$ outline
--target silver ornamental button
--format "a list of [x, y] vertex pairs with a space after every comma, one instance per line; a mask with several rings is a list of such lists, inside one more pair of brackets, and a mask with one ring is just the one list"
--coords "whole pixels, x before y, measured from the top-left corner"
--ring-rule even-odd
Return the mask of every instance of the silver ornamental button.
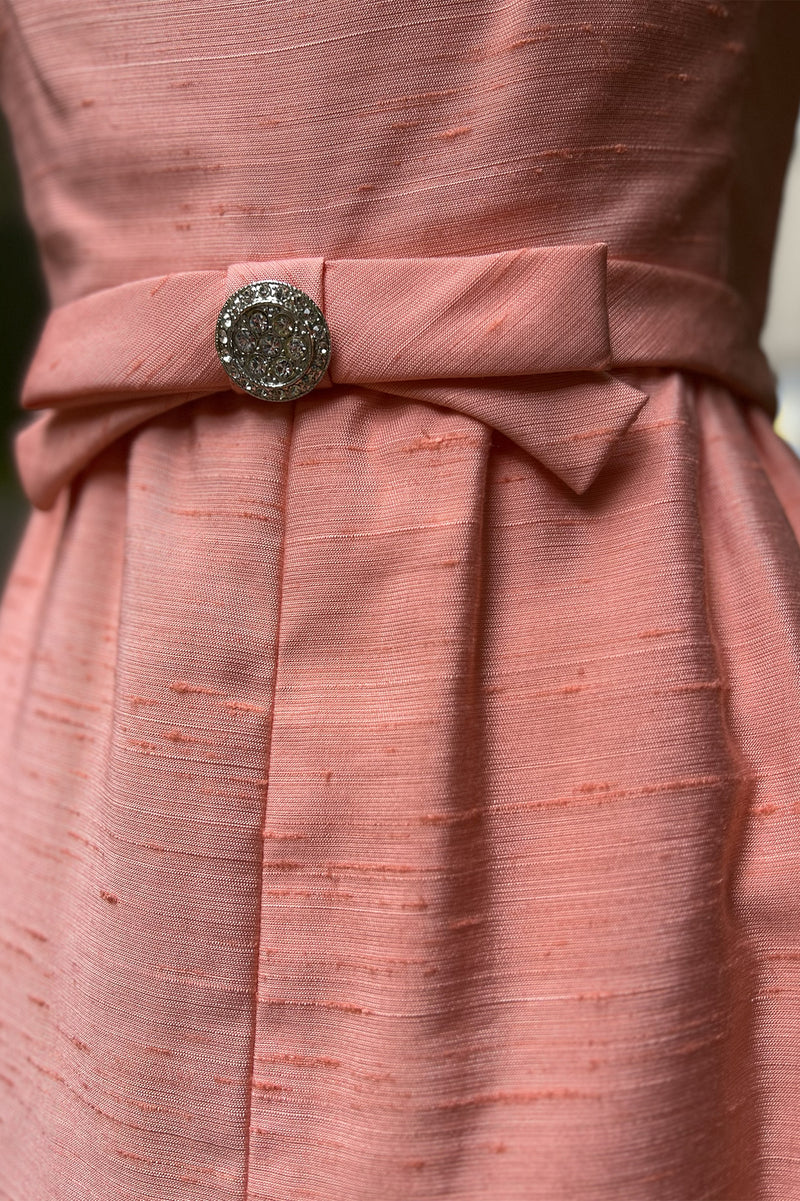
[[220, 312], [216, 327], [215, 342], [217, 353], [228, 376], [238, 385], [252, 395], [272, 401], [289, 401], [312, 390], [328, 368], [330, 352], [330, 333], [322, 311], [305, 292], [283, 281], [265, 280], [248, 284], [231, 295]]

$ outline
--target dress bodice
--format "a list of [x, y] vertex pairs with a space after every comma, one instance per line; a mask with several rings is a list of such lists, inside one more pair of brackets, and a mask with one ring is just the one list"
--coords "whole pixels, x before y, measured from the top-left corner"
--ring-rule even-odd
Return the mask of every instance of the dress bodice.
[[558, 0], [443, 0], [420, 7], [415, 0], [349, 0], [335, 4], [250, 0], [234, 5], [148, 0], [110, 10], [105, 0], [6, 0], [0, 76], [0, 99], [10, 121], [28, 208], [54, 305], [136, 278], [294, 256], [426, 256], [481, 253], [568, 242], [606, 241], [611, 256], [664, 263], [731, 282], [752, 304], [757, 324], [763, 313], [776, 221], [800, 90], [795, 64], [800, 11], [796, 4], [597, 0], [567, 7]]

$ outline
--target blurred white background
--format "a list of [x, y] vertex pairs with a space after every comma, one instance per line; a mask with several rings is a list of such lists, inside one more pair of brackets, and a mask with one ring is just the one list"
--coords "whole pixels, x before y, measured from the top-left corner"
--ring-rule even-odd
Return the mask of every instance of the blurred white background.
[[795, 131], [794, 150], [785, 185], [777, 242], [773, 262], [773, 270], [767, 318], [761, 341], [773, 368], [778, 376], [779, 410], [775, 428], [800, 454], [800, 120]]

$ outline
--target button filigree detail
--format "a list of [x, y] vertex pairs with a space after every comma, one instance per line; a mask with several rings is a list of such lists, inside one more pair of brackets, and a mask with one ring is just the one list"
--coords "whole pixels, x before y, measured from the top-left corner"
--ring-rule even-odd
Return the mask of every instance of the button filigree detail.
[[272, 401], [289, 401], [312, 390], [328, 368], [330, 353], [330, 333], [322, 311], [305, 292], [283, 281], [265, 280], [246, 285], [230, 296], [221, 311], [217, 322], [215, 340], [217, 353], [228, 376], [238, 385], [252, 395]]

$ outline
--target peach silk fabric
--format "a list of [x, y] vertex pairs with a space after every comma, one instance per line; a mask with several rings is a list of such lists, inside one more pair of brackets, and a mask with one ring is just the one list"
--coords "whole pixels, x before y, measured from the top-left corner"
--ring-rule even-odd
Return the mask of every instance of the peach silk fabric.
[[[774, 379], [758, 346], [776, 219], [798, 101], [798, 4], [443, 0], [417, 1], [3, 0], [0, 87], [53, 305], [22, 390], [16, 459], [31, 508], [0, 608], [0, 1198], [4, 1201], [789, 1201], [800, 1196], [800, 461], [774, 431]], [[287, 405], [260, 401], [230, 387], [212, 350], [215, 315], [231, 290], [257, 278], [286, 278], [322, 304], [332, 332], [331, 369], [313, 392]]]

